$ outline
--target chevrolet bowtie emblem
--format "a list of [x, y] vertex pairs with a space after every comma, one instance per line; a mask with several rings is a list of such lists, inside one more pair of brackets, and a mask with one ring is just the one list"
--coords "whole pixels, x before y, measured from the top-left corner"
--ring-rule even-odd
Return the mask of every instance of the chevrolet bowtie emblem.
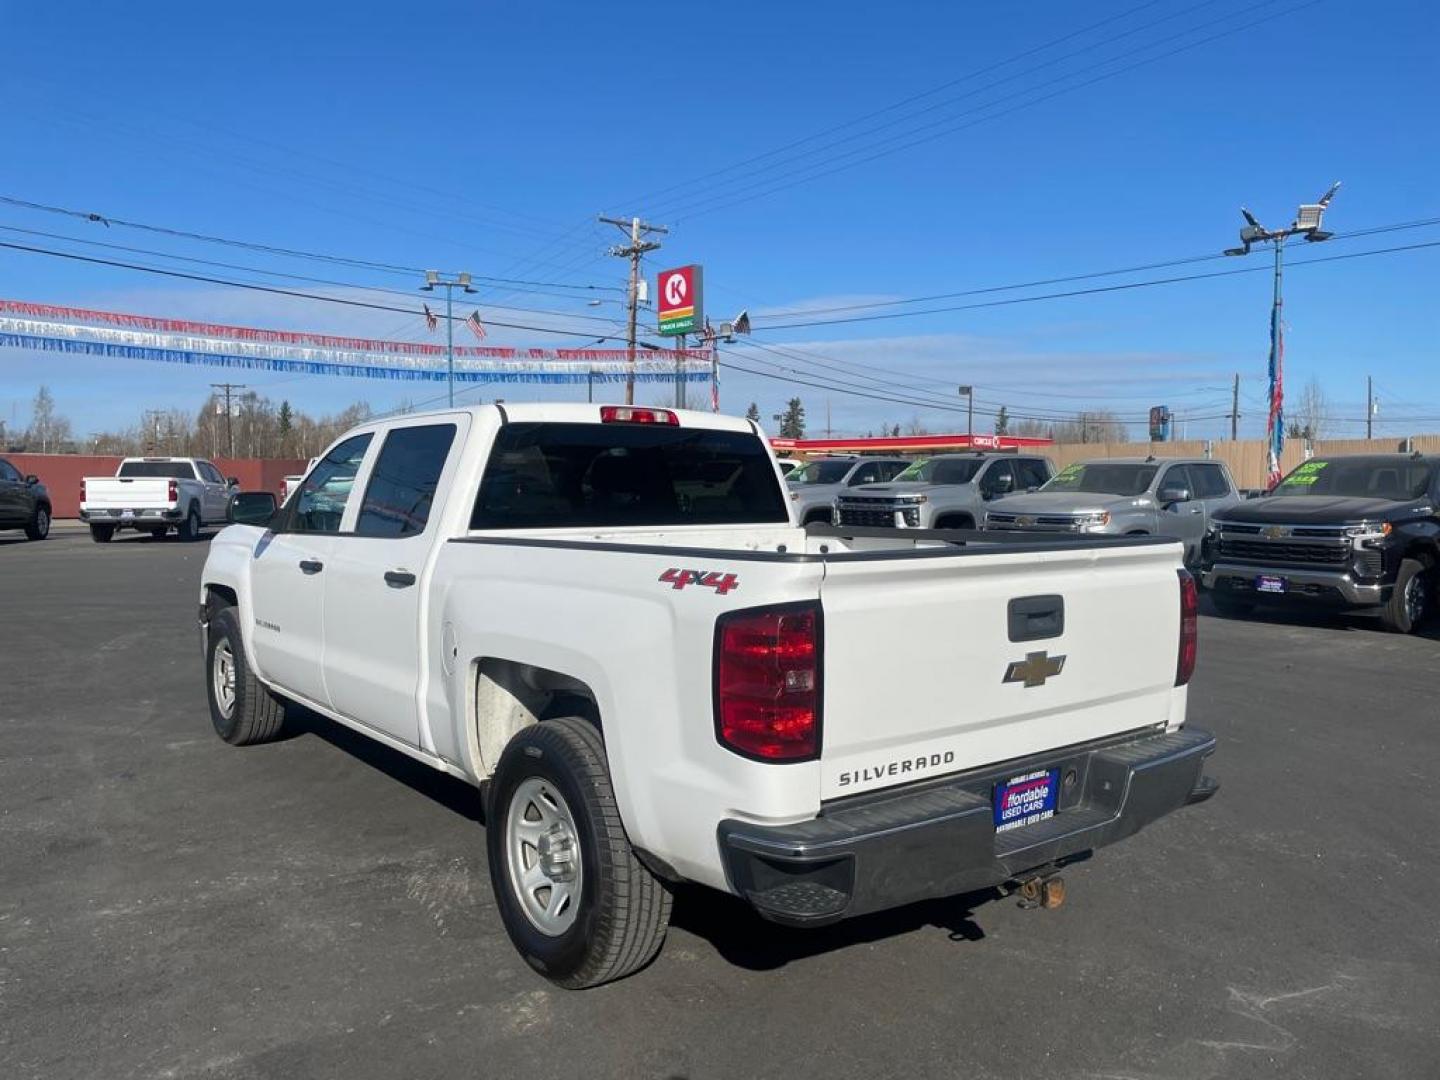
[[1028, 653], [1024, 661], [1010, 662], [1003, 679], [1004, 683], [1023, 683], [1024, 687], [1028, 688], [1045, 685], [1047, 679], [1061, 674], [1066, 659], [1064, 655], [1052, 657], [1045, 651]]
[[1270, 526], [1264, 528], [1260, 531], [1262, 536], [1267, 539], [1281, 539], [1287, 537], [1290, 531], [1287, 527], [1281, 526]]

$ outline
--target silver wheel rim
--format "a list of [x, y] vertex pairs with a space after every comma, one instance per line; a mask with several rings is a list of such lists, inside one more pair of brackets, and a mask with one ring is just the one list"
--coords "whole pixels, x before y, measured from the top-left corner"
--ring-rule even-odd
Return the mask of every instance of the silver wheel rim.
[[222, 640], [214, 651], [212, 662], [212, 686], [217, 706], [223, 718], [230, 719], [235, 706], [236, 686], [235, 658], [228, 640]]
[[577, 916], [583, 884], [583, 870], [578, 833], [568, 804], [551, 782], [533, 776], [521, 782], [511, 798], [505, 824], [505, 846], [510, 887], [530, 923], [544, 935], [555, 937], [570, 929]]
[[49, 516], [47, 512], [42, 509], [37, 511], [36, 518], [36, 523], [37, 531], [42, 537], [48, 534], [50, 522]]
[[1405, 588], [1404, 604], [1407, 617], [1412, 624], [1419, 622], [1424, 613], [1425, 601], [1424, 581], [1421, 575], [1417, 574], [1408, 581]]

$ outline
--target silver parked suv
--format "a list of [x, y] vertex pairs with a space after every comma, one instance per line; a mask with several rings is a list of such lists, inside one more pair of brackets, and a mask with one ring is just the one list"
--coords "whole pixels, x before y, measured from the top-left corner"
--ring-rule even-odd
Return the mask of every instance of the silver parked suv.
[[910, 528], [977, 528], [990, 501], [1013, 492], [1037, 487], [1049, 479], [1052, 471], [1047, 459], [1010, 453], [976, 453], [940, 455], [917, 461], [887, 483], [866, 485], [848, 490], [837, 498], [837, 520], [841, 526], [869, 526]]
[[1186, 564], [1198, 565], [1210, 515], [1241, 501], [1224, 463], [1203, 459], [1158, 459], [1150, 457], [1101, 459], [1071, 464], [1035, 493], [1010, 497], [987, 512], [984, 528], [994, 530], [1018, 530], [1102, 533], [1116, 535], [1152, 534], [1172, 536], [1184, 542]]
[[848, 488], [891, 479], [911, 464], [908, 459], [892, 458], [865, 458], [856, 456], [820, 458], [812, 460], [787, 476], [791, 501], [795, 504], [796, 516], [802, 525], [814, 522], [831, 523], [835, 499]]

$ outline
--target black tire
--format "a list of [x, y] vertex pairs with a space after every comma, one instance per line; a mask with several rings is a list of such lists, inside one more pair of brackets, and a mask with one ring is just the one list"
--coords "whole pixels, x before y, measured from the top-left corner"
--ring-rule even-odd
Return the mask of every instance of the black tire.
[[1418, 559], [1406, 558], [1402, 562], [1389, 599], [1381, 608], [1381, 623], [1391, 632], [1407, 634], [1417, 629], [1430, 614], [1434, 595], [1433, 575], [1429, 564]]
[[832, 521], [832, 513], [827, 511], [819, 510], [808, 512], [802, 523], [805, 527], [811, 524], [820, 524], [829, 525]]
[[25, 534], [28, 539], [34, 541], [45, 539], [49, 534], [51, 522], [49, 505], [37, 504], [30, 520], [25, 527]]
[[[274, 695], [253, 675], [245, 652], [236, 609], [227, 606], [213, 616], [208, 627], [205, 672], [207, 695], [213, 727], [220, 738], [231, 745], [240, 746], [270, 741], [280, 736], [285, 717], [284, 702]], [[233, 695], [228, 712], [220, 696], [216, 656], [223, 649], [227, 649], [232, 667]]]
[[148, 530], [150, 536], [156, 540], [160, 540], [164, 538], [168, 531], [168, 527], [157, 527]]
[[1254, 612], [1255, 604], [1251, 601], [1235, 597], [1223, 589], [1216, 588], [1210, 590], [1211, 601], [1217, 613], [1226, 618], [1242, 618], [1250, 615]]
[[185, 517], [176, 530], [181, 541], [192, 542], [200, 539], [201, 525], [201, 517], [197, 505], [191, 504]]
[[111, 525], [95, 525], [91, 524], [90, 529], [92, 540], [97, 543], [109, 543], [113, 538], [115, 531], [115, 526]]
[[935, 527], [939, 529], [949, 529], [972, 530], [976, 528], [974, 521], [969, 515], [951, 515], [940, 519]]
[[[669, 922], [671, 898], [667, 888], [638, 861], [619, 817], [600, 732], [589, 721], [572, 715], [523, 728], [508, 743], [489, 786], [486, 825], [486, 845], [492, 885], [504, 925], [515, 947], [535, 970], [561, 987], [572, 989], [592, 987], [627, 976], [648, 964], [661, 949]], [[580, 854], [580, 893], [572, 924], [554, 936], [541, 931], [526, 912], [511, 874], [509, 852], [511, 803], [520, 784], [535, 780], [554, 787], [570, 810]]]

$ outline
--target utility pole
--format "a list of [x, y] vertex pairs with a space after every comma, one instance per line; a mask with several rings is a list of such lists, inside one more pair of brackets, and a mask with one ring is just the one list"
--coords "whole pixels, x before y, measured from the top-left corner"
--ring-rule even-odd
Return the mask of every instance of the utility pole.
[[1268, 488], [1279, 482], [1285, 435], [1283, 417], [1283, 296], [1282, 291], [1284, 246], [1290, 236], [1302, 236], [1308, 243], [1329, 240], [1333, 234], [1322, 229], [1323, 215], [1341, 185], [1337, 180], [1315, 204], [1300, 204], [1294, 221], [1287, 229], [1267, 230], [1247, 208], [1240, 210], [1248, 225], [1240, 231], [1241, 246], [1224, 250], [1228, 256], [1247, 256], [1255, 243], [1270, 243], [1274, 251], [1274, 280], [1270, 332], [1268, 418], [1267, 422], [1268, 460]]
[[609, 255], [629, 258], [630, 265], [627, 295], [628, 312], [627, 325], [627, 360], [626, 405], [633, 405], [640, 274], [640, 263], [643, 255], [660, 247], [660, 243], [643, 238], [653, 234], [668, 234], [667, 228], [642, 222], [640, 218], [633, 217], [627, 221], [601, 215], [599, 221], [612, 224], [627, 232], [629, 243], [625, 245], [614, 245], [608, 251]]
[[233, 384], [226, 382], [211, 384], [212, 388], [224, 393], [224, 406], [226, 423], [227, 457], [233, 459], [234, 455], [233, 430], [232, 392], [245, 389], [247, 384]]
[[1373, 378], [1367, 375], [1367, 404], [1366, 435], [1367, 441], [1373, 437], [1373, 418], [1375, 410], [1373, 392]]
[[1230, 417], [1231, 423], [1231, 442], [1238, 440], [1238, 404], [1239, 396], [1240, 376], [1237, 372], [1234, 376], [1232, 392], [1232, 408]]
[[454, 355], [453, 332], [453, 289], [460, 286], [467, 295], [478, 291], [471, 286], [472, 276], [467, 271], [454, 275], [454, 280], [443, 280], [439, 271], [429, 270], [425, 273], [425, 284], [421, 287], [421, 291], [433, 292], [436, 288], [444, 288], [446, 292], [447, 372], [448, 403], [452, 408], [454, 404]]

